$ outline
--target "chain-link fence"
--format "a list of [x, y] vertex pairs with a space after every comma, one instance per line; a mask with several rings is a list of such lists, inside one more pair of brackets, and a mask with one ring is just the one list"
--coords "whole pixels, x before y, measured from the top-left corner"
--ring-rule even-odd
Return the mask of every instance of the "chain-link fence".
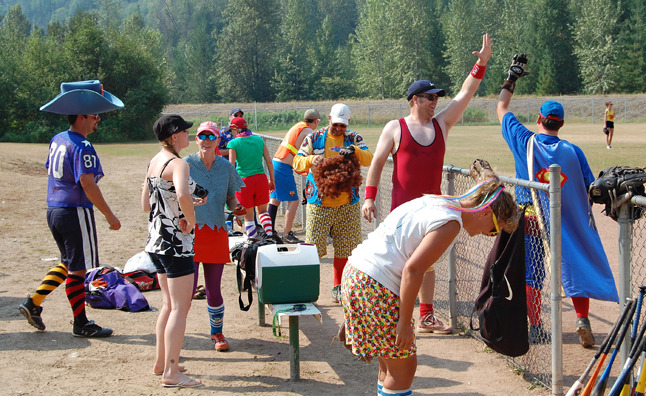
[[[611, 101], [615, 110], [615, 123], [646, 122], [646, 96], [612, 97], [560, 97], [514, 98], [510, 105], [510, 110], [523, 122], [533, 123], [538, 116], [540, 107], [546, 100], [555, 100], [563, 104], [568, 123], [593, 123], [604, 124], [605, 101]], [[301, 106], [277, 103], [240, 105], [248, 124], [253, 131], [287, 130], [295, 123], [302, 120], [305, 110], [314, 106], [323, 117], [330, 112], [333, 102], [320, 102]], [[383, 126], [390, 120], [406, 116], [410, 111], [405, 101], [397, 101], [378, 103], [357, 104], [351, 102], [347, 103], [351, 109], [353, 126]], [[474, 98], [470, 102], [459, 123], [463, 125], [482, 125], [499, 123], [496, 112], [497, 99], [484, 99]], [[201, 111], [181, 111], [182, 117], [199, 122], [210, 120], [222, 125], [228, 125], [229, 108], [215, 104], [202, 107]], [[450, 98], [439, 100], [436, 113], [448, 106]]]
[[[510, 363], [547, 387], [562, 382], [562, 368], [559, 380], [553, 382], [552, 357], [552, 308], [550, 301], [552, 276], [551, 275], [550, 204], [548, 191], [549, 185], [500, 176], [507, 188], [525, 211], [527, 279], [534, 292], [528, 296], [528, 306], [530, 349], [528, 353], [518, 358], [508, 358]], [[436, 314], [450, 321], [452, 326], [480, 339], [479, 332], [470, 332], [470, 322], [473, 316], [474, 327], [479, 328], [477, 316], [473, 314], [475, 302], [479, 294], [485, 262], [494, 242], [493, 238], [482, 236], [470, 237], [463, 230], [459, 235], [452, 254], [446, 256], [443, 263], [436, 266], [436, 282], [434, 304]], [[376, 201], [377, 217], [371, 224], [362, 218], [362, 234], [365, 239], [390, 212], [391, 202], [393, 162], [390, 158], [383, 168]], [[446, 194], [459, 195], [467, 192], [474, 184], [468, 170], [445, 166], [442, 190]], [[282, 139], [263, 136], [271, 154], [275, 151]], [[295, 223], [306, 224], [305, 206], [299, 205]], [[305, 176], [296, 175], [297, 184], [301, 194], [305, 183]], [[364, 181], [363, 192], [368, 169], [364, 167], [362, 171]], [[560, 330], [558, 332], [557, 346], [560, 350]]]
[[[626, 203], [620, 206], [618, 210], [619, 240], [619, 293], [620, 301], [625, 301], [626, 298], [637, 298], [640, 293], [640, 287], [646, 285], [646, 219], [643, 217], [646, 210], [646, 197], [642, 196], [636, 196]], [[622, 363], [626, 361], [631, 339], [627, 339], [621, 351], [621, 359]], [[640, 315], [642, 325], [644, 315]], [[645, 310], [642, 305], [642, 312]]]

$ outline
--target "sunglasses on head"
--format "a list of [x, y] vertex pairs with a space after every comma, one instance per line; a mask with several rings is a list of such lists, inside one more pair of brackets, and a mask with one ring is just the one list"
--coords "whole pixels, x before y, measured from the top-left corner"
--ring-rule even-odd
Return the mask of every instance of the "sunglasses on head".
[[204, 141], [206, 140], [213, 141], [217, 139], [218, 138], [216, 135], [210, 134], [198, 134], [197, 136], [200, 140]]
[[438, 95], [436, 94], [428, 94], [420, 93], [422, 94], [417, 94], [416, 96], [427, 99], [427, 100], [432, 101], [437, 101], [438, 99]]
[[494, 236], [498, 235], [500, 231], [498, 222], [494, 212], [492, 210], [492, 217], [494, 225], [494, 227], [488, 234], [488, 236]]

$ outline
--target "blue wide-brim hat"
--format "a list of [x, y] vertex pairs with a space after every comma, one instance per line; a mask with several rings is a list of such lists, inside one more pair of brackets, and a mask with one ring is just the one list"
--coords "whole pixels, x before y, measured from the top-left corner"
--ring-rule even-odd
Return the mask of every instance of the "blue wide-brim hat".
[[67, 115], [77, 115], [98, 114], [124, 108], [123, 102], [115, 96], [104, 90], [99, 80], [89, 80], [87, 81], [67, 82], [61, 83], [61, 93], [48, 103], [39, 108], [40, 110], [53, 113]]

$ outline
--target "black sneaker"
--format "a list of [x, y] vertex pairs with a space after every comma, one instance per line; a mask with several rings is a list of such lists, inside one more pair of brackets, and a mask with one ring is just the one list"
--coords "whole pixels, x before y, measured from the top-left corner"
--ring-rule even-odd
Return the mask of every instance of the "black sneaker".
[[589, 319], [587, 318], [578, 318], [576, 322], [576, 332], [579, 337], [580, 343], [582, 347], [587, 348], [591, 347], [595, 345], [595, 339], [592, 332]]
[[46, 327], [45, 326], [40, 316], [42, 312], [43, 308], [33, 304], [32, 298], [29, 295], [24, 302], [20, 304], [18, 308], [20, 313], [27, 319], [28, 323], [39, 330], [44, 331]]
[[283, 241], [290, 244], [296, 244], [303, 243], [303, 241], [298, 239], [294, 234], [293, 231], [290, 231], [290, 232], [284, 235], [283, 237]]
[[272, 235], [267, 235], [265, 236], [265, 240], [268, 241], [278, 244], [282, 244], [284, 243], [282, 238], [275, 232], [273, 232]]
[[108, 328], [103, 328], [95, 324], [93, 320], [91, 320], [82, 327], [78, 327], [74, 322], [73, 325], [73, 335], [76, 337], [96, 338], [103, 337], [107, 337], [112, 335], [113, 330]]

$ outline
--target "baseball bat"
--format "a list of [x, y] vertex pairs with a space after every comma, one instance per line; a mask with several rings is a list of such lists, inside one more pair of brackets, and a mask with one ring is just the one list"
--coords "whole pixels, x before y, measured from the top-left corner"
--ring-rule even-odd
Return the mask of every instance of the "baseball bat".
[[[586, 380], [591, 370], [597, 362], [608, 344], [612, 345], [622, 324], [634, 304], [634, 299], [627, 299], [624, 309], [622, 313], [615, 323], [612, 329], [600, 346], [595, 355], [583, 373], [571, 387], [565, 396], [576, 396], [583, 387]], [[605, 354], [603, 358], [605, 361]]]
[[621, 371], [608, 396], [619, 396], [622, 391], [631, 372], [637, 360], [638, 354], [639, 352], [644, 350], [646, 338], [643, 336], [646, 329], [646, 323], [643, 324], [636, 339], [636, 341], [629, 353], [629, 357]]
[[[644, 296], [646, 293], [646, 286], [642, 285], [639, 288], [639, 295], [637, 303], [637, 307], [632, 326], [633, 326], [633, 331], [631, 334], [631, 343], [634, 343], [634, 338], [636, 334], [636, 330], [639, 325], [639, 320], [641, 313], [641, 309], [643, 301]], [[639, 376], [640, 376], [643, 364], [639, 366], [639, 372], [635, 375], [632, 390], [636, 388]], [[644, 361], [645, 357], [644, 353], [642, 353], [642, 362]]]
[[[583, 395], [588, 396], [601, 396], [605, 393], [611, 369], [619, 350], [624, 338], [626, 335], [630, 326], [632, 314], [636, 309], [636, 304], [632, 304], [628, 314], [624, 318], [623, 326], [615, 344], [615, 348], [605, 370], [599, 379], [599, 381], [595, 384], [592, 377], [582, 394]], [[611, 348], [610, 344], [604, 348], [604, 354], [607, 355]], [[601, 361], [597, 368], [599, 369], [594, 371], [597, 375], [604, 361]]]
[[634, 391], [633, 396], [644, 396], [645, 391], [646, 387], [646, 360], [643, 360], [638, 381]]
[[631, 387], [630, 394], [632, 396], [635, 394], [638, 384], [643, 372], [644, 366], [646, 362], [646, 351], [642, 351], [641, 356], [641, 360], [642, 364], [638, 365], [638, 369], [636, 373], [635, 373], [633, 386]]

